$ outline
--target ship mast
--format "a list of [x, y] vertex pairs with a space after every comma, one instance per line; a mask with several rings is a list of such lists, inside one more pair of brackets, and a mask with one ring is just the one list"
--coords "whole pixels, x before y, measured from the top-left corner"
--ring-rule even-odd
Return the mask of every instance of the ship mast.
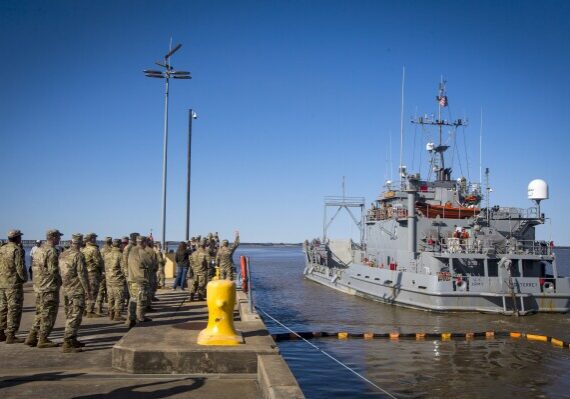
[[440, 160], [435, 159], [432, 166], [437, 173], [436, 181], [449, 181], [451, 178], [451, 168], [446, 168], [444, 153], [450, 147], [443, 144], [443, 128], [446, 126], [452, 127], [456, 129], [461, 126], [466, 126], [466, 121], [459, 119], [452, 121], [444, 120], [442, 116], [442, 109], [448, 106], [448, 99], [446, 92], [445, 85], [446, 81], [442, 78], [439, 84], [438, 93], [436, 100], [438, 104], [438, 115], [436, 119], [428, 116], [418, 117], [411, 122], [417, 124], [424, 126], [437, 126], [438, 130], [438, 143], [436, 147], [431, 143], [428, 144], [428, 150], [436, 154], [436, 158]]

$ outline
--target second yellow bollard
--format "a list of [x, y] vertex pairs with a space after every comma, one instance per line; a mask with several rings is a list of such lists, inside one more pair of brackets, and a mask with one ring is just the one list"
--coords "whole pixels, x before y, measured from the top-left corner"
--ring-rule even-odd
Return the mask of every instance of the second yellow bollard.
[[209, 315], [207, 328], [201, 331], [196, 342], [200, 345], [219, 345], [223, 346], [244, 344], [243, 338], [239, 332], [235, 330], [233, 320], [233, 313], [235, 304], [236, 292], [236, 287], [234, 281], [224, 280], [215, 280], [208, 283], [207, 288], [207, 302]]

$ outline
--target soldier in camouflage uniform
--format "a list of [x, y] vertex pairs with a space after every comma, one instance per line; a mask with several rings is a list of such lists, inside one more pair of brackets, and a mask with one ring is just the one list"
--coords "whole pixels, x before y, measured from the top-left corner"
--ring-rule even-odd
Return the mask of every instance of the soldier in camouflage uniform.
[[156, 253], [153, 248], [154, 244], [152, 238], [147, 238], [146, 248], [145, 249], [151, 262], [148, 271], [148, 276], [149, 286], [147, 304], [147, 311], [151, 311], [153, 310], [151, 306], [152, 301], [158, 301], [158, 298], [155, 297], [157, 286], [158, 258]]
[[158, 287], [156, 288], [165, 288], [165, 269], [166, 259], [165, 255], [161, 250], [161, 246], [160, 242], [157, 242], [154, 249], [156, 253], [158, 260], [158, 276], [157, 274]]
[[100, 250], [101, 257], [103, 260], [104, 265], [99, 290], [96, 301], [96, 312], [99, 314], [103, 314], [103, 304], [106, 303], [108, 304], [109, 299], [108, 290], [108, 284], [106, 280], [106, 276], [105, 255], [112, 250], [112, 237], [107, 236], [104, 240], [104, 243]]
[[211, 262], [210, 254], [206, 250], [206, 240], [200, 242], [198, 249], [190, 256], [191, 267], [192, 271], [192, 278], [189, 282], [190, 286], [190, 301], [194, 300], [194, 294], [197, 293], [198, 300], [204, 300], [206, 293], [205, 291], [207, 282], [209, 266]]
[[152, 321], [150, 318], [145, 317], [145, 313], [147, 304], [149, 286], [148, 275], [148, 271], [151, 266], [152, 260], [149, 256], [146, 250], [146, 238], [141, 236], [136, 237], [137, 245], [131, 248], [128, 258], [128, 269], [127, 278], [130, 296], [128, 308], [127, 321], [129, 328], [133, 327], [138, 322]]
[[116, 239], [112, 241], [112, 247], [111, 251], [106, 253], [104, 261], [105, 261], [106, 274], [107, 278], [107, 288], [109, 300], [109, 319], [117, 321], [126, 321], [121, 315], [124, 303], [124, 287], [126, 280], [123, 271], [123, 256], [120, 248], [122, 240]]
[[23, 235], [20, 230], [12, 230], [8, 232], [8, 243], [0, 247], [0, 341], [6, 341], [7, 344], [20, 343], [25, 341], [15, 336], [18, 331], [21, 319], [23, 302], [24, 297], [23, 290], [23, 283], [27, 281], [27, 272], [24, 260], [26, 255], [21, 247], [21, 236]]
[[240, 243], [239, 232], [236, 232], [234, 243], [230, 247], [228, 240], [223, 240], [222, 245], [218, 251], [216, 259], [216, 264], [219, 269], [220, 279], [234, 280], [235, 276], [235, 268], [233, 262], [233, 255]]
[[78, 341], [77, 337], [79, 327], [81, 324], [86, 304], [86, 298], [92, 299], [92, 295], [89, 290], [90, 289], [85, 255], [80, 251], [82, 244], [83, 236], [77, 233], [72, 235], [71, 245], [70, 248], [62, 253], [59, 258], [59, 262], [63, 284], [64, 301], [66, 318], [66, 323], [63, 340], [64, 341], [62, 351], [65, 353], [70, 353], [81, 352], [84, 344]]
[[[84, 248], [80, 249], [84, 255], [87, 263], [90, 291], [94, 297], [97, 297], [97, 310], [99, 310], [102, 305], [99, 301], [103, 299], [98, 297], [99, 290], [104, 269], [104, 263], [97, 245], [96, 240], [97, 235], [94, 233], [88, 233], [83, 237], [86, 243]], [[87, 301], [86, 314], [86, 318], [103, 317], [102, 312], [94, 313], [96, 303], [91, 299]]]
[[59, 244], [62, 234], [56, 229], [46, 231], [46, 241], [36, 253], [33, 262], [33, 271], [34, 289], [36, 296], [36, 314], [31, 328], [25, 343], [30, 346], [36, 346], [39, 348], [46, 348], [59, 346], [48, 339], [56, 320], [59, 303], [59, 291], [62, 283], [60, 274], [58, 258], [56, 247]]
[[131, 233], [129, 237], [129, 241], [127, 245], [123, 249], [122, 256], [123, 254], [123, 270], [126, 280], [127, 278], [127, 283], [125, 287], [125, 303], [128, 304], [130, 296], [128, 285], [128, 260], [130, 252], [137, 244], [136, 239], [139, 235], [138, 233]]
[[212, 233], [208, 233], [208, 238], [206, 242], [206, 249], [210, 257], [210, 263], [208, 269], [208, 281], [212, 280], [216, 273], [215, 267], [217, 263], [215, 263], [217, 255], [218, 248], [216, 242]]

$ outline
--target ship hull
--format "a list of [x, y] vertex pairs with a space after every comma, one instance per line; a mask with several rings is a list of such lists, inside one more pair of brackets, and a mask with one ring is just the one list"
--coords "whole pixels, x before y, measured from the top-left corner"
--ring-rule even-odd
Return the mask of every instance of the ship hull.
[[557, 292], [552, 293], [536, 292], [540, 287], [538, 279], [528, 278], [521, 278], [516, 281], [518, 292], [510, 293], [506, 287], [500, 287], [501, 279], [484, 277], [477, 280], [473, 278], [469, 285], [472, 291], [458, 291], [453, 281], [438, 281], [438, 277], [417, 273], [369, 267], [365, 265], [354, 264], [345, 268], [331, 268], [307, 261], [304, 273], [305, 278], [341, 292], [392, 305], [437, 312], [479, 312], [511, 315], [517, 313], [521, 315], [540, 312], [557, 313], [567, 313], [570, 309], [570, 287], [567, 279], [561, 278], [556, 280]]

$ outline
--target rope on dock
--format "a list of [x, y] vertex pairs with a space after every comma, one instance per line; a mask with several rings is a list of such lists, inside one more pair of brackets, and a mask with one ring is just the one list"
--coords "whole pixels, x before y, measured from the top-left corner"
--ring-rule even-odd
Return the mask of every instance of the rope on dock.
[[473, 340], [474, 339], [491, 339], [497, 337], [506, 338], [521, 339], [550, 343], [554, 346], [566, 348], [570, 349], [570, 343], [556, 338], [544, 335], [531, 334], [520, 332], [498, 331], [471, 332], [455, 333], [451, 332], [433, 333], [420, 332], [412, 333], [401, 333], [397, 332], [383, 333], [378, 333], [366, 332], [362, 333], [340, 332], [295, 332], [284, 326], [291, 333], [284, 333], [272, 334], [274, 341], [282, 341], [302, 339], [305, 340], [317, 338], [337, 338], [343, 340], [353, 338], [370, 340], [375, 339], [381, 339], [398, 340], [402, 339], [421, 340], [431, 339], [432, 340], [441, 340], [445, 341], [455, 339]]
[[350, 367], [334, 357], [322, 349], [312, 343], [305, 338], [299, 333], [297, 333], [270, 315], [262, 309], [258, 307], [256, 307], [258, 311], [282, 327], [290, 331], [286, 335], [295, 337], [295, 339], [301, 339], [316, 350], [328, 357], [332, 360], [357, 376], [374, 387], [381, 392], [393, 399], [397, 399], [397, 397], [392, 394], [379, 386], [359, 373], [355, 370]]

